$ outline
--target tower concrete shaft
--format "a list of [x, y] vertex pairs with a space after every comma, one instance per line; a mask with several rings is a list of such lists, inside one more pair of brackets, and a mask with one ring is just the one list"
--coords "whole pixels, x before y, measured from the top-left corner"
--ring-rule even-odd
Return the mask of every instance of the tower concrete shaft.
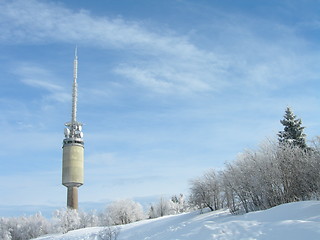
[[72, 108], [71, 121], [65, 124], [66, 128], [65, 127], [64, 133], [65, 137], [63, 141], [63, 145], [62, 180], [62, 184], [67, 187], [67, 207], [73, 209], [78, 209], [78, 189], [84, 182], [84, 145], [82, 127], [82, 123], [78, 122], [76, 118], [77, 108], [77, 76], [78, 64], [77, 49], [75, 50], [74, 69], [73, 79], [72, 98]]
[[78, 187], [74, 186], [69, 186], [71, 187], [67, 187], [67, 207], [71, 209], [78, 209]]

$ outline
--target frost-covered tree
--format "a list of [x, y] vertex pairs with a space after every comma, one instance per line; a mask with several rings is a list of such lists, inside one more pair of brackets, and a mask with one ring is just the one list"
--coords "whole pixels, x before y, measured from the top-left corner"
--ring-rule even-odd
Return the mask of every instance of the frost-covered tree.
[[119, 200], [112, 203], [108, 206], [106, 210], [106, 214], [110, 220], [112, 224], [118, 225], [121, 224], [126, 224], [141, 220], [145, 218], [141, 204], [135, 202], [129, 199], [124, 199], [126, 200]]
[[270, 143], [261, 147], [257, 150], [246, 151], [240, 155], [235, 161], [226, 165], [226, 169], [223, 172], [223, 191], [225, 191], [228, 206], [232, 212], [237, 213], [265, 209], [288, 202], [316, 199], [320, 197], [320, 165], [320, 149], [318, 145], [313, 146], [313, 151], [307, 151], [300, 147], [289, 144], [283, 144], [280, 148], [278, 143]]
[[283, 131], [279, 131], [278, 135], [278, 139], [280, 144], [291, 144], [298, 147], [305, 148], [307, 147], [305, 139], [306, 135], [303, 132], [303, 131], [305, 127], [301, 127], [302, 123], [301, 119], [296, 119], [298, 118], [294, 115], [292, 110], [288, 107], [287, 106], [283, 120], [280, 120], [281, 124], [285, 127]]
[[166, 215], [170, 215], [171, 213], [171, 207], [170, 200], [168, 200], [163, 197], [161, 197], [157, 203], [153, 205], [151, 205], [149, 212], [149, 218], [154, 218], [161, 217]]
[[216, 210], [221, 208], [222, 204], [222, 196], [220, 180], [219, 174], [214, 170], [212, 169], [205, 173], [202, 177], [195, 179], [192, 180], [190, 190], [191, 192], [189, 200], [191, 204], [201, 209], [205, 207], [207, 207], [212, 211]]
[[47, 219], [46, 219], [39, 213], [35, 215], [27, 217], [25, 216], [21, 217], [7, 218], [0, 218], [0, 240], [27, 240], [32, 239], [51, 232], [51, 226]]
[[88, 212], [78, 211], [79, 216], [80, 220], [80, 224], [79, 225], [80, 228], [95, 227], [100, 225], [100, 221], [99, 217], [95, 211]]
[[184, 195], [182, 194], [181, 193], [178, 197], [177, 195], [172, 196], [170, 202], [171, 200], [171, 206], [173, 207], [171, 207], [174, 213], [175, 214], [182, 213], [186, 211], [188, 207], [185, 201]]
[[5, 218], [0, 218], [0, 239], [5, 240], [10, 240], [12, 239], [11, 234], [9, 230], [10, 229], [9, 224], [9, 220]]
[[162, 216], [175, 214], [174, 205], [174, 203], [170, 200], [163, 197], [161, 197], [159, 201], [156, 203], [155, 207], [156, 213], [158, 217], [162, 217]]
[[161, 217], [167, 215], [172, 215], [184, 212], [188, 209], [187, 204], [185, 203], [183, 194], [182, 195], [181, 193], [179, 197], [175, 195], [170, 198], [172, 199], [167, 199], [163, 197], [160, 198], [159, 201], [151, 205], [148, 213], [148, 217], [150, 218], [154, 218]]
[[42, 235], [49, 233], [51, 231], [51, 227], [48, 221], [45, 217], [43, 217], [41, 213], [38, 213], [34, 215], [26, 218], [27, 217], [23, 217], [26, 224], [24, 226], [22, 230], [23, 233], [24, 231], [24, 236], [25, 236], [29, 239], [35, 238]]
[[152, 204], [149, 209], [148, 215], [149, 219], [157, 218], [158, 217], [154, 206]]
[[189, 198], [191, 203], [200, 208], [208, 207], [212, 210], [223, 207], [225, 202], [232, 213], [240, 213], [266, 209], [288, 202], [316, 199], [320, 199], [320, 138], [315, 141], [311, 151], [307, 151], [299, 146], [283, 142], [279, 148], [279, 142], [266, 142], [255, 150], [247, 150], [240, 154], [235, 161], [226, 164], [225, 169], [218, 174], [213, 171], [209, 172], [198, 178], [191, 181], [190, 194]]
[[80, 217], [78, 211], [73, 209], [64, 209], [62, 210], [56, 210], [54, 214], [55, 230], [55, 231], [59, 232], [66, 233], [71, 230], [79, 229], [80, 227], [81, 222], [80, 221]]

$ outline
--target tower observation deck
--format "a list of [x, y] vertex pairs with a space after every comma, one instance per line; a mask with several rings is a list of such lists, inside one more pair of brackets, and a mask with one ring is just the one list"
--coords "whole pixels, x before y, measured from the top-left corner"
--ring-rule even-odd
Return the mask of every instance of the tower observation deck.
[[73, 75], [72, 102], [72, 108], [71, 121], [66, 123], [65, 125], [63, 145], [62, 178], [62, 184], [67, 187], [67, 207], [73, 209], [78, 209], [78, 189], [84, 182], [84, 145], [82, 127], [82, 123], [78, 122], [76, 118], [77, 116], [77, 76], [78, 64], [77, 49], [76, 47], [75, 52]]

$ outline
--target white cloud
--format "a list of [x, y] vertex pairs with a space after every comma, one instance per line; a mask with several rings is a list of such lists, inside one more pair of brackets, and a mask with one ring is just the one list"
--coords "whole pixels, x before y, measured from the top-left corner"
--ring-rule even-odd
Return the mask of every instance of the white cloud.
[[14, 69], [13, 72], [20, 77], [22, 83], [37, 88], [44, 89], [49, 92], [49, 96], [44, 96], [48, 99], [61, 102], [65, 102], [70, 100], [70, 93], [66, 92], [65, 88], [64, 88], [57, 83], [54, 83], [57, 78], [49, 71], [41, 67], [29, 64], [22, 64]]
[[63, 88], [55, 84], [43, 81], [36, 79], [22, 79], [22, 82], [26, 84], [34, 87], [38, 87], [43, 88], [49, 91], [61, 91], [62, 89]]
[[[122, 18], [95, 17], [89, 11], [73, 11], [60, 4], [32, 0], [28, 2], [18, 0], [1, 2], [0, 23], [3, 32], [0, 41], [25, 42], [29, 43], [46, 42], [76, 43], [93, 46], [100, 48], [120, 50], [122, 55], [114, 68], [113, 72], [137, 85], [161, 94], [188, 94], [226, 90], [232, 85], [245, 90], [249, 93], [254, 92], [256, 88], [278, 89], [289, 83], [313, 79], [319, 72], [315, 67], [318, 57], [306, 48], [307, 44], [294, 30], [292, 26], [287, 26], [268, 20], [247, 18], [240, 15], [220, 14], [220, 18], [208, 19], [207, 31], [199, 33], [212, 42], [210, 46], [202, 45], [194, 40], [181, 35], [164, 30], [160, 33], [154, 30], [147, 29], [142, 22], [127, 21]], [[39, 81], [40, 78], [24, 79], [27, 84], [42, 87], [52, 92], [51, 98], [61, 101], [68, 100], [68, 95], [57, 89], [55, 84]]]
[[[0, 25], [3, 30], [2, 41], [31, 42], [61, 42], [90, 44], [106, 48], [126, 49], [137, 57], [134, 62], [129, 62], [118, 66], [115, 72], [122, 75], [138, 84], [159, 92], [198, 92], [219, 89], [224, 83], [220, 77], [225, 71], [227, 63], [218, 56], [214, 54], [200, 49], [182, 36], [174, 36], [165, 32], [160, 34], [146, 30], [141, 23], [126, 21], [122, 19], [113, 19], [92, 17], [87, 11], [74, 12], [54, 3], [35, 1], [18, 1], [3, 1], [0, 6], [3, 9], [0, 14], [0, 21], [11, 23]], [[145, 60], [137, 61], [142, 55]]]
[[[160, 93], [186, 94], [225, 89], [226, 86], [235, 85], [254, 88], [260, 86], [272, 89], [282, 85], [308, 77], [313, 79], [315, 70], [309, 71], [315, 59], [311, 52], [302, 58], [297, 51], [302, 51], [307, 44], [290, 27], [266, 20], [246, 18], [240, 15], [220, 14], [220, 18], [208, 19], [208, 31], [201, 33], [208, 38], [212, 38], [212, 46], [207, 50], [205, 45], [200, 47], [184, 36], [163, 31], [159, 33], [145, 28], [143, 22], [126, 21], [122, 18], [95, 17], [86, 11], [73, 11], [60, 4], [32, 0], [28, 1], [17, 0], [15, 1], [2, 1], [0, 5], [1, 9], [0, 18], [2, 32], [0, 41], [21, 42], [57, 42], [85, 44], [104, 48], [125, 49], [125, 54], [131, 54], [129, 60], [124, 56], [115, 69], [114, 72], [128, 79], [136, 84]], [[41, 86], [39, 81], [26, 79], [25, 83]], [[44, 88], [51, 89], [55, 86], [41, 83]], [[60, 99], [60, 94], [52, 97]]]

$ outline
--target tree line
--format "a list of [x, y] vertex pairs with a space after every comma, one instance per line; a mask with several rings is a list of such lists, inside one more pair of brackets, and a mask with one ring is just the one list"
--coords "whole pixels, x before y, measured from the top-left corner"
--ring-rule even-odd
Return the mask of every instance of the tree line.
[[218, 171], [213, 169], [208, 171], [198, 178], [194, 179], [190, 182], [190, 203], [199, 208], [207, 207], [211, 210], [215, 210], [228, 207], [232, 213], [239, 213], [267, 209], [285, 203], [315, 199], [320, 199], [320, 143], [319, 139], [315, 140], [311, 146], [307, 146], [302, 121], [295, 116], [290, 108], [286, 108], [284, 118], [280, 121], [284, 129], [278, 133], [278, 141], [268, 141], [263, 144], [256, 150], [247, 150], [240, 154], [235, 161], [226, 164], [224, 170]]
[[155, 218], [167, 215], [175, 214], [183, 212], [187, 210], [187, 202], [184, 201], [184, 197], [181, 193], [179, 196], [173, 196], [169, 199], [162, 197], [147, 210], [143, 209], [142, 205], [130, 199], [117, 200], [107, 205], [104, 211], [98, 212], [94, 211], [86, 212], [79, 210], [66, 209], [56, 210], [53, 214], [52, 218], [48, 219], [44, 217], [39, 213], [32, 216], [12, 217], [8, 218], [0, 217], [0, 240], [27, 240], [48, 234], [67, 233], [68, 231], [90, 227], [103, 227], [96, 237], [97, 240], [116, 240], [119, 234], [121, 229], [119, 225], [127, 224], [149, 218]]

